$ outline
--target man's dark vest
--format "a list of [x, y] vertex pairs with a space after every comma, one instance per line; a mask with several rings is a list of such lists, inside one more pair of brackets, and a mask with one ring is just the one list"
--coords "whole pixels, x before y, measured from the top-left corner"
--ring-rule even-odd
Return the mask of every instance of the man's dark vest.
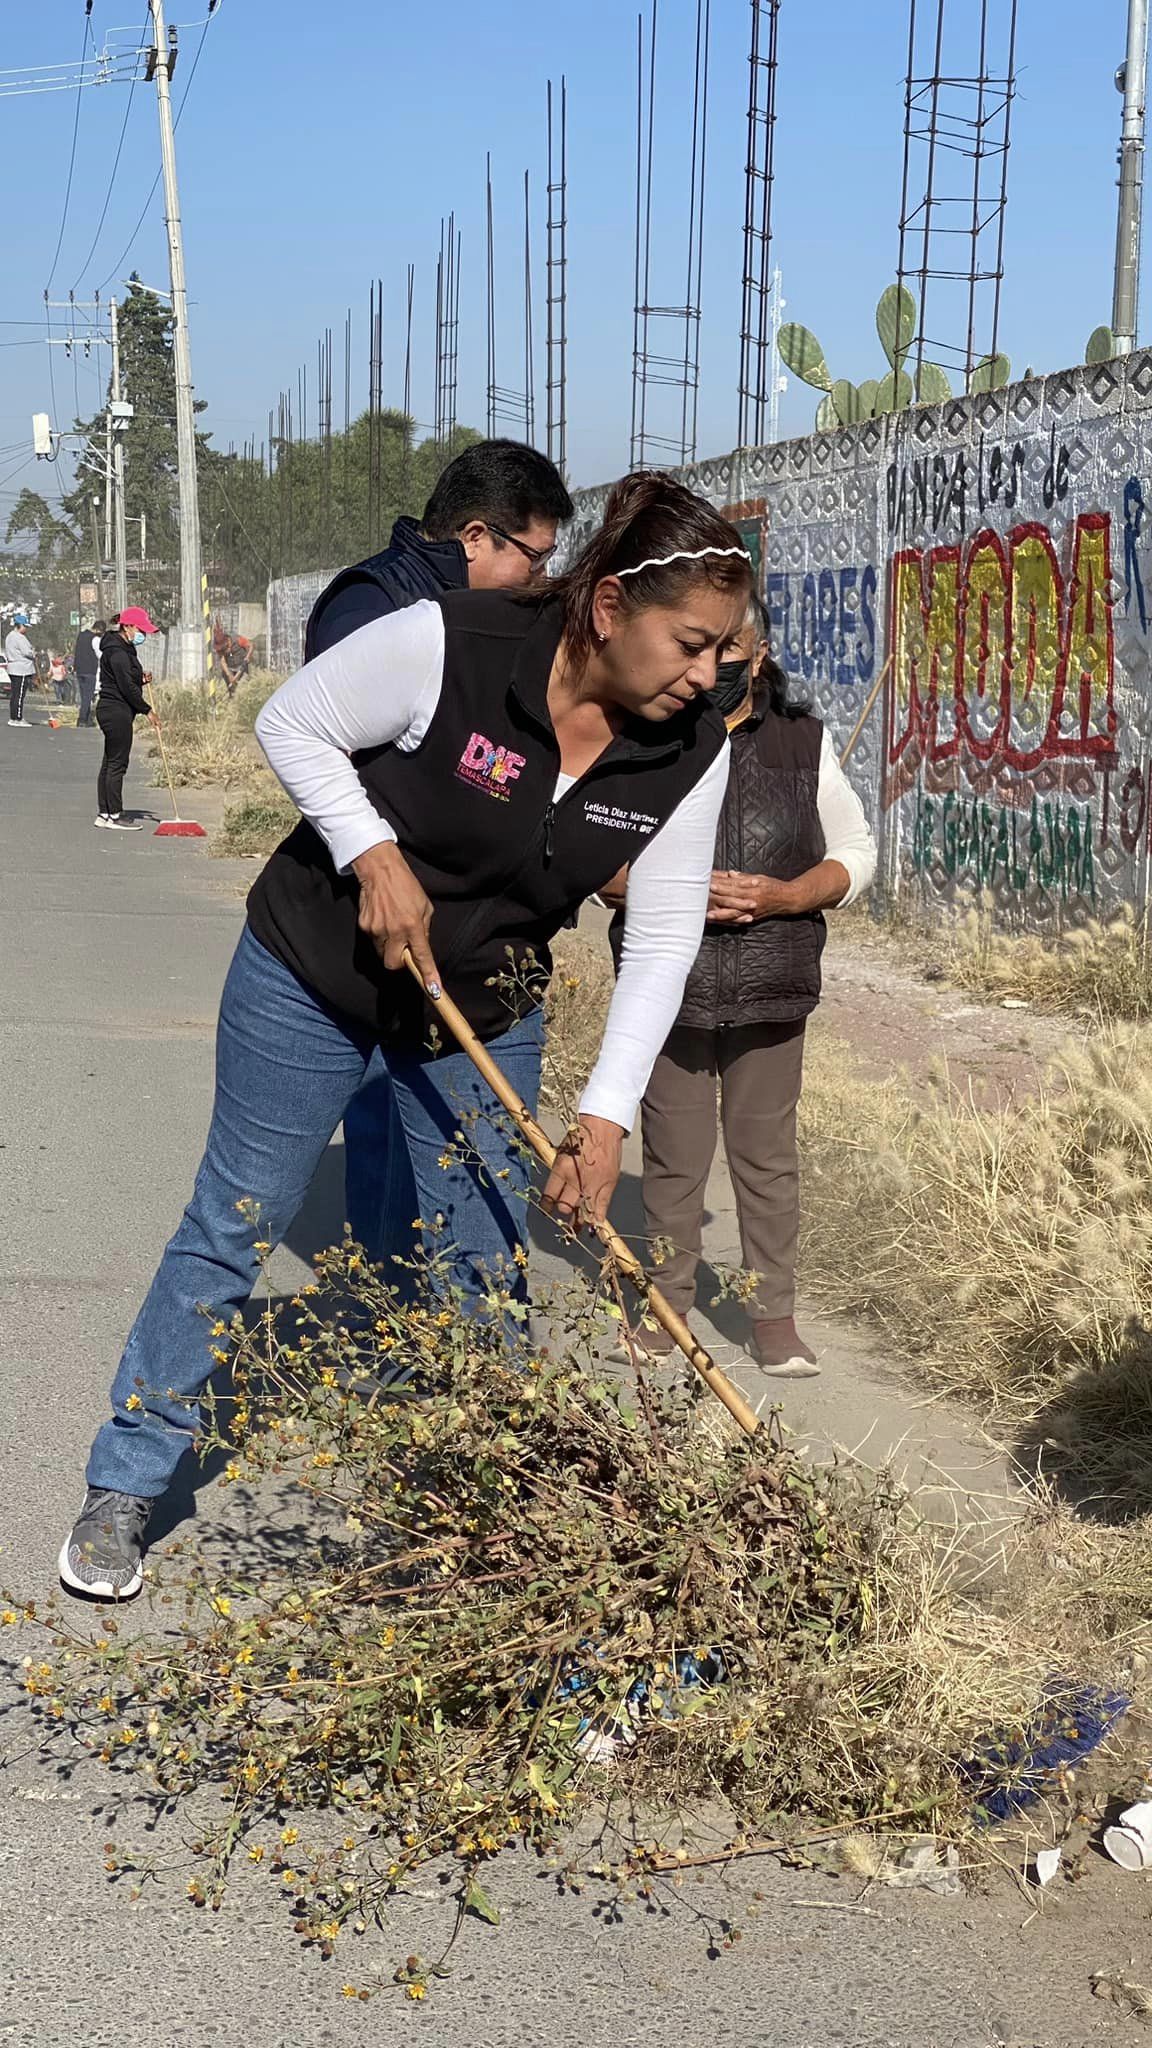
[[[729, 780], [717, 838], [714, 867], [792, 881], [825, 858], [825, 843], [817, 806], [822, 724], [810, 716], [786, 717], [767, 710], [732, 732]], [[826, 933], [822, 912], [771, 918], [747, 927], [707, 926], [699, 953], [689, 975], [676, 1025], [710, 1030], [754, 1023], [799, 1021], [817, 1006], [821, 989], [821, 959]], [[616, 919], [612, 929], [613, 953], [618, 956], [622, 919]]]
[[[725, 743], [724, 723], [704, 698], [666, 722], [631, 719], [598, 760], [557, 803], [553, 798], [561, 758], [547, 709], [547, 687], [562, 628], [562, 608], [557, 598], [527, 602], [499, 591], [451, 593], [438, 600], [445, 622], [445, 662], [439, 702], [427, 734], [416, 750], [406, 754], [390, 744], [352, 756], [369, 799], [395, 829], [401, 850], [436, 908], [429, 938], [444, 984], [482, 1037], [496, 1037], [521, 1011], [540, 1003], [551, 966], [549, 942], [583, 900], [639, 854], [714, 761]], [[418, 1044], [428, 1039], [428, 1013], [410, 974], [387, 972], [357, 921], [359, 890], [355, 875], [338, 875], [319, 833], [303, 822], [273, 855], [249, 896], [249, 921], [255, 937], [342, 1017], [389, 1043]], [[518, 999], [509, 981], [528, 986]]]
[[[306, 662], [339, 641], [349, 629], [339, 623], [339, 599], [347, 593], [366, 586], [377, 593], [379, 599], [369, 608], [380, 617], [424, 598], [435, 599], [450, 590], [468, 588], [468, 562], [463, 546], [457, 539], [433, 543], [423, 536], [416, 521], [404, 516], [395, 522], [388, 547], [367, 559], [339, 572], [318, 597], [307, 621], [304, 652]], [[338, 624], [332, 631], [333, 614]]]

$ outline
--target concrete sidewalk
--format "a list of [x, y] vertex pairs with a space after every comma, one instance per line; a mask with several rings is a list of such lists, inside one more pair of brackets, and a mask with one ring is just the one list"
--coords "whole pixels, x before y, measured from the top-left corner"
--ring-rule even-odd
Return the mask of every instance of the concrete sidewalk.
[[[569, 2038], [591, 2048], [692, 2041], [705, 2032], [717, 2048], [988, 2048], [992, 2043], [1071, 2048], [1143, 2038], [1088, 1997], [1090, 1967], [1127, 1967], [1135, 1926], [1122, 1880], [1103, 1875], [1051, 1905], [1060, 1925], [1030, 1925], [1015, 1893], [955, 1903], [890, 1893], [871, 1900], [875, 1917], [796, 1907], [852, 1901], [851, 1888], [766, 1863], [694, 1889], [696, 1908], [739, 1911], [757, 1885], [767, 1898], [739, 1949], [709, 1967], [694, 1913], [629, 1914], [620, 1928], [593, 1919], [590, 1900], [560, 1899], [530, 1858], [506, 1857], [492, 1877], [506, 1925], [468, 1930], [453, 1958], [455, 1972], [422, 2009], [392, 2000], [350, 2008], [339, 1997], [343, 1975], [362, 1979], [444, 1931], [443, 1905], [402, 1904], [386, 1937], [325, 1966], [300, 1950], [271, 1886], [245, 1871], [218, 1918], [185, 1906], [184, 1827], [165, 1822], [152, 1845], [168, 1872], [136, 1908], [103, 1877], [101, 1843], [145, 1841], [143, 1810], [114, 1811], [114, 1781], [97, 1766], [67, 1783], [28, 1750], [29, 1731], [14, 1683], [3, 1681], [0, 1793], [0, 2039], [51, 2048], [139, 2041], [258, 2048], [416, 2038], [491, 2048]], [[190, 1189], [210, 1110], [213, 1016], [254, 865], [210, 861], [202, 843], [94, 831], [98, 732], [49, 731], [36, 705], [37, 730], [0, 734], [0, 1011], [6, 1054], [0, 1113], [0, 1171], [5, 1229], [0, 1262], [0, 1360], [7, 1401], [0, 1453], [0, 1581], [39, 1601], [54, 1587], [56, 1549], [81, 1497], [84, 1459], [128, 1325]], [[920, 1408], [851, 1338], [822, 1329], [826, 1378], [782, 1391], [787, 1413], [807, 1436], [855, 1442], [871, 1427], [869, 1453], [878, 1455], [911, 1430], [918, 1450], [979, 1473], [981, 1449], [955, 1417]], [[236, 1557], [271, 1533], [266, 1505], [188, 1485], [177, 1511], [201, 1517]], [[339, 1227], [339, 1155], [335, 1147], [300, 1233], [320, 1240]], [[143, 770], [140, 744], [127, 800], [163, 815]], [[717, 1183], [713, 1245], [730, 1250], [731, 1220]], [[288, 1547], [300, 1536], [287, 1502], [273, 1532]]]

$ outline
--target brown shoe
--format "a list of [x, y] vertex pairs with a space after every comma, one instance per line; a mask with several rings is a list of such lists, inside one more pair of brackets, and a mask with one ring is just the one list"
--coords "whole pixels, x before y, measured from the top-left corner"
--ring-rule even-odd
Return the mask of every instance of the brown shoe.
[[819, 1375], [820, 1367], [816, 1355], [800, 1338], [793, 1317], [775, 1319], [760, 1319], [753, 1323], [753, 1353], [760, 1367], [769, 1377], [804, 1378]]

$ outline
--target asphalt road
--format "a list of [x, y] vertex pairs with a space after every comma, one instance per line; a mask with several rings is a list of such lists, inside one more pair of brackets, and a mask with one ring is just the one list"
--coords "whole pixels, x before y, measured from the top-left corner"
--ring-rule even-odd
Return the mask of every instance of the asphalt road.
[[[1011, 1887], [955, 1902], [880, 1892], [861, 1913], [850, 1885], [762, 1863], [727, 1892], [719, 1878], [688, 1889], [689, 1909], [604, 1925], [586, 1899], [558, 1898], [533, 1861], [507, 1857], [492, 1878], [506, 1924], [470, 1930], [451, 1976], [421, 2008], [390, 1995], [365, 2007], [342, 2002], [339, 1983], [434, 1943], [442, 1911], [423, 1899], [401, 1905], [388, 1942], [324, 1966], [299, 1949], [270, 1885], [241, 1881], [221, 1916], [198, 1915], [182, 1900], [188, 1867], [177, 1826], [155, 1844], [167, 1873], [136, 1908], [103, 1878], [101, 1843], [143, 1832], [140, 1814], [109, 1816], [110, 1783], [98, 1767], [67, 1784], [26, 1749], [27, 1731], [14, 1684], [0, 1679], [0, 2039], [35, 2045], [213, 2043], [256, 2048], [417, 2038], [488, 2048], [562, 2040], [597, 2048], [701, 2041], [727, 2048], [1070, 2048], [1146, 2037], [1088, 1995], [1089, 1970], [1103, 1967], [1146, 1978], [1146, 1890], [1102, 1868], [1034, 1919]], [[125, 1332], [190, 1187], [209, 1113], [212, 1021], [252, 866], [211, 861], [200, 844], [93, 830], [97, 734], [48, 730], [37, 705], [33, 732], [0, 732], [0, 1217], [0, 1370], [5, 1397], [0, 1484], [0, 1579], [39, 1600], [53, 1587], [56, 1549], [81, 1497], [84, 1457]], [[174, 1512], [208, 1521], [234, 1551], [274, 1534], [251, 1504], [185, 1486]], [[766, 1897], [738, 1949], [711, 1964], [693, 1908], [740, 1911], [754, 1884]], [[294, 1242], [338, 1228], [338, 1147]], [[862, 1414], [887, 1402], [883, 1431], [917, 1425], [915, 1409], [890, 1388], [863, 1394], [853, 1396]], [[127, 798], [151, 810], [159, 801], [137, 768]], [[294, 1510], [285, 1504], [277, 1530], [289, 1542]]]

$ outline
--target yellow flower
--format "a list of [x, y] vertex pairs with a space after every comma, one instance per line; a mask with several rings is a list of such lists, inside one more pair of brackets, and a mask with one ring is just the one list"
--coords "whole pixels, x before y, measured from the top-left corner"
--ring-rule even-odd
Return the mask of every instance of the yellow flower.
[[[218, 1346], [212, 1346], [209, 1353], [217, 1363], [227, 1363], [229, 1355], [228, 1351]], [[128, 1403], [130, 1407], [135, 1400], [137, 1406], [141, 1405], [134, 1395]]]
[[211, 1604], [215, 1611], [221, 1616], [227, 1618], [231, 1613], [231, 1601], [227, 1596], [219, 1595], [214, 1597]]
[[319, 1925], [318, 1932], [322, 1940], [332, 1942], [338, 1938], [340, 1931], [339, 1923], [332, 1919]]
[[266, 1852], [264, 1845], [257, 1845], [249, 1850], [248, 1854], [249, 1860], [258, 1865], [264, 1858]]
[[227, 1325], [222, 1321], [217, 1321], [212, 1327], [210, 1334], [214, 1337], [220, 1337], [227, 1334]]
[[246, 1645], [241, 1648], [237, 1654], [236, 1662], [243, 1665], [250, 1664], [253, 1660], [253, 1649], [251, 1645]]
[[445, 1151], [438, 1157], [438, 1165], [442, 1170], [446, 1170], [452, 1166], [453, 1162], [453, 1157], [450, 1151]]
[[298, 1830], [294, 1827], [287, 1827], [282, 1831], [280, 1839], [283, 1845], [293, 1845], [298, 1839]]
[[141, 1398], [138, 1394], [134, 1393], [127, 1398], [125, 1405], [129, 1411], [136, 1411], [142, 1409], [143, 1405]]
[[330, 1368], [325, 1368], [320, 1375], [320, 1384], [326, 1388], [332, 1388], [336, 1386], [336, 1373]]
[[426, 1995], [426, 1985], [421, 1982], [410, 1983], [406, 1988], [406, 1994], [409, 1999], [415, 2001], [423, 2000]]
[[99, 1699], [98, 1704], [99, 1710], [106, 1714], [113, 1714], [115, 1711], [115, 1702], [112, 1696], [106, 1693]]
[[239, 1464], [234, 1460], [230, 1460], [226, 1466], [224, 1476], [227, 1481], [235, 1481], [239, 1479], [241, 1475], [241, 1469]]
[[526, 1249], [521, 1243], [515, 1247], [513, 1255], [514, 1261], [517, 1266], [523, 1268], [528, 1266], [528, 1254]]
[[286, 1886], [294, 1886], [297, 1881], [297, 1875], [293, 1869], [284, 1869], [281, 1874], [281, 1883]]
[[359, 1997], [359, 1992], [357, 1987], [351, 1983], [347, 1983], [342, 1986], [342, 1996], [347, 1999], [355, 1999]]
[[[286, 1683], [293, 1684], [300, 1682], [300, 1673], [297, 1667], [293, 1665], [288, 1670], [286, 1674]], [[295, 1839], [295, 1835], [293, 1830], [293, 1839]], [[286, 1835], [283, 1839], [287, 1839]]]
[[135, 1743], [138, 1738], [137, 1731], [129, 1727], [124, 1727], [119, 1732], [118, 1738], [122, 1745], [126, 1746], [130, 1746]]
[[13, 1625], [17, 1623], [18, 1619], [17, 1612], [10, 1608], [6, 1608], [0, 1615], [0, 1621], [5, 1625]]

